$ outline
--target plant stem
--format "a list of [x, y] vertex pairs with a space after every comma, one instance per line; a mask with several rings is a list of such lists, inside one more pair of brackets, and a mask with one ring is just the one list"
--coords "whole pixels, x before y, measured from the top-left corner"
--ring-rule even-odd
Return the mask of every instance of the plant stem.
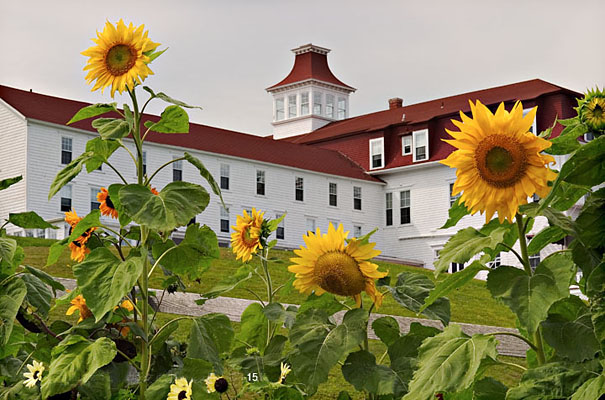
[[105, 165], [106, 163], [118, 176], [124, 183], [125, 184], [127, 185], [128, 183], [126, 180], [118, 170], [111, 164], [107, 161], [105, 161]]
[[528, 369], [520, 365], [513, 363], [506, 362], [504, 361], [498, 360], [498, 363], [501, 364], [513, 367], [515, 367], [522, 370], [524, 373]]
[[533, 273], [529, 264], [526, 236], [525, 235], [525, 228], [522, 215], [517, 213], [515, 219], [517, 224], [519, 240], [523, 265], [525, 272], [531, 277]]
[[537, 352], [536, 350], [539, 365], [542, 365], [546, 363], [542, 339], [541, 328], [539, 325], [534, 335], [534, 341], [536, 342]]
[[145, 184], [149, 184], [156, 174], [160, 172], [162, 169], [171, 164], [178, 161], [185, 160], [185, 157], [180, 157], [167, 162], [160, 166], [144, 183]]

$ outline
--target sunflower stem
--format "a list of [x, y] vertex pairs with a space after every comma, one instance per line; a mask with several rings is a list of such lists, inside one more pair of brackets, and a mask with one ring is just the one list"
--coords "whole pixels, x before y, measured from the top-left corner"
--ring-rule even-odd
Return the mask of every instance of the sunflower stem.
[[106, 163], [118, 176], [124, 183], [126, 186], [128, 183], [124, 177], [122, 175], [112, 164], [107, 161], [105, 161], [105, 165]]
[[522, 215], [517, 213], [515, 220], [518, 228], [518, 233], [521, 252], [523, 266], [526, 273], [530, 276], [533, 275], [529, 262], [527, 246], [527, 242], [525, 234], [525, 227]]
[[157, 173], [159, 173], [162, 169], [171, 164], [178, 161], [185, 160], [185, 157], [181, 157], [174, 159], [165, 163], [156, 170], [149, 178], [145, 180], [144, 184], [146, 185], [150, 183]]

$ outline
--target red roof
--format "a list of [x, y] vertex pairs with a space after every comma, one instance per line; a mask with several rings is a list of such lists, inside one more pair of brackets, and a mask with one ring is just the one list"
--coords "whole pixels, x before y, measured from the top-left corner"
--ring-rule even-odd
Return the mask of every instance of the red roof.
[[528, 80], [528, 81], [471, 92], [415, 104], [398, 108], [376, 112], [333, 122], [325, 126], [307, 134], [284, 139], [291, 142], [308, 144], [320, 142], [350, 135], [380, 130], [393, 125], [423, 123], [436, 118], [456, 114], [461, 110], [466, 113], [470, 111], [469, 100], [474, 101], [478, 100], [487, 105], [518, 100], [524, 101], [537, 98], [543, 95], [558, 92], [566, 92], [578, 97], [580, 94], [539, 79]]
[[[337, 151], [295, 144], [209, 126], [191, 123], [189, 134], [163, 134], [150, 132], [146, 141], [232, 156], [334, 175], [376, 182], [383, 182], [379, 179], [368, 175], [361, 167], [346, 156]], [[91, 104], [21, 90], [0, 85], [0, 98], [17, 110], [27, 118], [63, 125], [81, 108]], [[91, 119], [72, 124], [70, 126], [93, 132], [97, 132], [91, 125]], [[159, 120], [158, 116], [145, 114], [142, 119]]]
[[278, 83], [266, 89], [270, 91], [279, 87], [311, 79], [333, 84], [343, 87], [355, 92], [354, 88], [345, 84], [334, 76], [328, 65], [327, 54], [330, 50], [308, 44], [292, 50], [296, 54], [294, 66], [288, 76]]

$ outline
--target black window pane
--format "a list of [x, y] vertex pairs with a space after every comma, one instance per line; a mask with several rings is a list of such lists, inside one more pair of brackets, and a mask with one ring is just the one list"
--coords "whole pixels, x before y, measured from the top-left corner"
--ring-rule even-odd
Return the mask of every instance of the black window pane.
[[221, 232], [229, 232], [229, 220], [220, 219], [220, 228]]
[[361, 210], [362, 208], [362, 200], [358, 198], [355, 198], [354, 201], [354, 209], [357, 210]]
[[194, 216], [187, 224], [187, 226], [192, 225], [190, 224], [195, 224], [196, 222], [196, 217]]
[[381, 167], [382, 162], [382, 158], [381, 155], [373, 155], [372, 158], [372, 168], [376, 168]]
[[265, 195], [265, 187], [264, 183], [257, 182], [257, 194], [260, 195]]
[[70, 151], [62, 151], [61, 156], [61, 163], [64, 164], [69, 164], [72, 160], [72, 155]]
[[143, 174], [146, 174], [146, 164], [143, 164]]
[[426, 157], [426, 147], [422, 146], [423, 147], [417, 147], [416, 150], [416, 159], [419, 160], [424, 160]]
[[303, 201], [303, 190], [300, 189], [296, 189], [295, 198], [298, 201]]
[[276, 234], [276, 238], [279, 239], [284, 239], [284, 227], [277, 227]]
[[405, 224], [410, 223], [410, 208], [406, 207], [407, 208], [401, 208], [401, 224]]
[[224, 176], [221, 176], [220, 179], [220, 185], [221, 189], [229, 190], [229, 178]]
[[71, 210], [71, 199], [69, 198], [61, 198], [61, 206], [60, 208], [62, 212], [66, 212]]
[[393, 214], [392, 209], [387, 209], [386, 212], [386, 225], [389, 226], [393, 225]]
[[173, 169], [173, 181], [182, 181], [182, 170], [179, 170]]
[[91, 211], [97, 209], [99, 209], [100, 205], [100, 203], [96, 202], [91, 202]]
[[330, 194], [329, 197], [329, 205], [332, 206], [337, 206], [337, 197], [336, 195]]

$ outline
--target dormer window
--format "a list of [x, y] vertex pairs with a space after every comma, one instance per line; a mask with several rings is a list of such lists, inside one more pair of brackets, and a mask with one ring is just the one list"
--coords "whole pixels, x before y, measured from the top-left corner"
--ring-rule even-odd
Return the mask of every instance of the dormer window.
[[346, 118], [346, 99], [343, 97], [339, 97], [338, 100], [338, 107], [337, 114], [338, 118], [337, 119], [341, 120]]
[[428, 129], [424, 129], [422, 130], [413, 132], [413, 148], [414, 146], [413, 160], [414, 162], [427, 160], [429, 157], [428, 132]]
[[316, 115], [321, 115], [322, 113], [322, 93], [320, 92], [313, 92], [313, 114]]
[[384, 166], [384, 138], [379, 138], [369, 140], [370, 154], [370, 169], [383, 168]]
[[334, 95], [328, 94], [326, 96], [326, 107], [325, 111], [326, 113], [326, 117], [330, 118], [334, 118]]
[[305, 92], [301, 93], [301, 115], [308, 115], [309, 113], [309, 92]]
[[297, 116], [297, 98], [296, 94], [292, 95], [288, 95], [288, 118], [293, 118]]
[[283, 120], [285, 116], [284, 102], [284, 98], [280, 97], [275, 99], [275, 120], [278, 121]]
[[412, 154], [412, 135], [402, 136], [402, 155], [408, 155]]

